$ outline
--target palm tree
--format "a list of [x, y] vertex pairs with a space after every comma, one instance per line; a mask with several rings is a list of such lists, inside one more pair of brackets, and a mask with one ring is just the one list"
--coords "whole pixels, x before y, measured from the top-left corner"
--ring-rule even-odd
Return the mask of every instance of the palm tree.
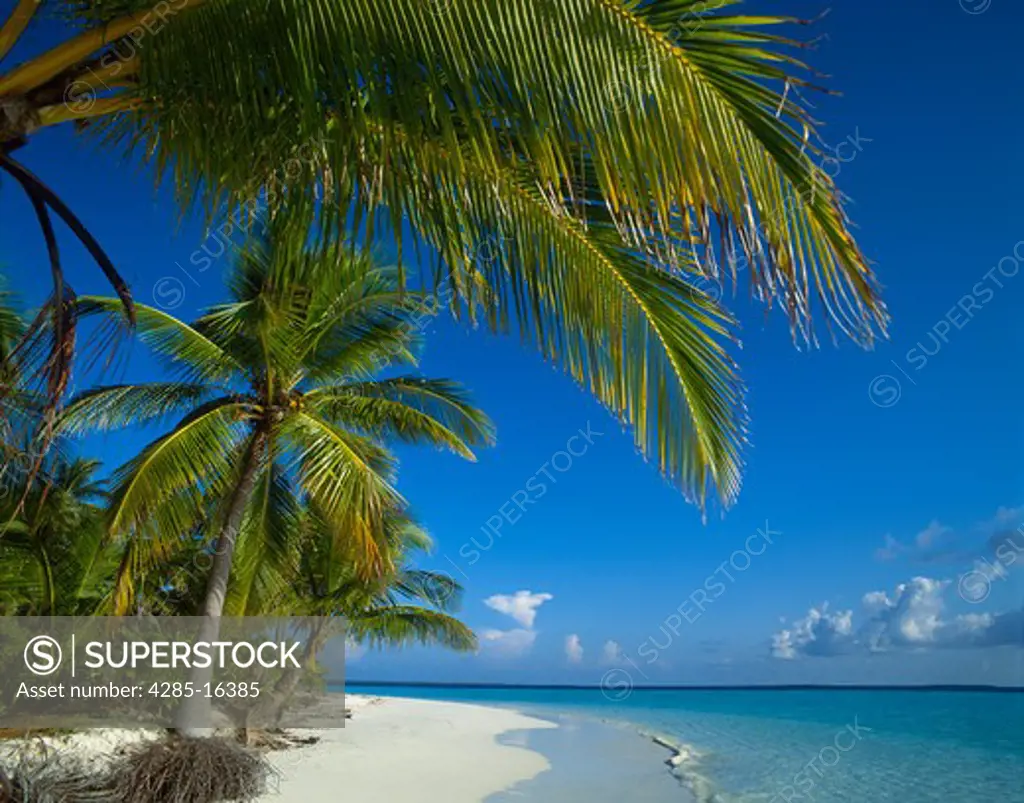
[[[278, 478], [280, 493], [271, 494], [266, 503], [273, 509], [264, 517], [274, 521], [274, 527], [265, 531], [256, 515], [247, 516], [240, 531], [223, 614], [230, 616], [291, 616], [345, 619], [349, 641], [373, 647], [435, 644], [458, 650], [473, 650], [478, 644], [472, 631], [449, 614], [459, 607], [463, 589], [454, 579], [442, 573], [413, 568], [411, 561], [416, 553], [429, 551], [433, 541], [406, 511], [395, 507], [384, 513], [378, 543], [386, 544], [391, 564], [383, 574], [369, 577], [358, 571], [358, 547], [332, 524], [332, 517], [302, 500]], [[212, 552], [201, 539], [185, 536], [161, 562], [161, 570], [145, 579], [146, 612], [162, 615], [192, 616], [202, 609], [206, 578], [197, 569]]]
[[4, 589], [0, 603], [0, 615], [87, 615], [93, 613], [112, 585], [118, 554], [106, 538], [103, 523], [104, 486], [95, 477], [100, 464], [94, 460], [64, 458], [55, 451], [50, 454], [28, 490], [16, 487], [0, 500], [0, 516], [5, 523], [0, 540], [0, 588]]
[[[46, 235], [52, 209], [85, 241], [128, 303], [128, 292], [82, 223], [11, 154], [44, 127], [73, 123], [100, 133], [107, 144], [137, 153], [177, 188], [183, 207], [197, 201], [212, 222], [223, 210], [246, 217], [288, 214], [333, 233], [350, 223], [370, 241], [382, 228], [435, 258], [423, 284], [450, 288], [452, 310], [483, 318], [495, 330], [514, 324], [634, 429], [636, 442], [687, 495], [703, 505], [710, 494], [729, 504], [739, 490], [745, 425], [740, 384], [727, 351], [734, 322], [699, 286], [746, 272], [755, 296], [786, 311], [796, 337], [815, 342], [811, 322], [818, 312], [860, 342], [868, 343], [887, 320], [871, 270], [850, 232], [838, 191], [816, 160], [823, 150], [801, 94], [815, 76], [792, 53], [800, 44], [770, 31], [794, 18], [732, 14], [736, 0], [267, 0], [45, 0], [41, 5], [64, 10], [75, 28], [66, 41], [0, 73], [0, 165], [30, 193]], [[0, 60], [8, 55], [41, 3], [19, 0], [0, 32]]]
[[[400, 291], [394, 270], [377, 267], [342, 243], [301, 249], [273, 237], [241, 254], [229, 278], [230, 300], [189, 325], [151, 307], [137, 306], [139, 336], [165, 363], [173, 381], [94, 388], [71, 402], [61, 419], [61, 431], [107, 430], [179, 416], [177, 425], [145, 448], [115, 474], [109, 512], [109, 531], [129, 538], [111, 603], [115, 613], [129, 612], [137, 601], [132, 578], [158, 564], [198, 530], [216, 536], [200, 615], [216, 618], [224, 612], [236, 542], [244, 527], [248, 543], [270, 551], [287, 530], [280, 513], [295, 506], [294, 493], [315, 506], [350, 543], [366, 576], [385, 574], [394, 560], [382, 535], [387, 514], [405, 503], [392, 485], [394, 460], [384, 445], [387, 439], [435, 445], [473, 460], [471, 446], [491, 443], [494, 429], [486, 416], [470, 405], [463, 389], [448, 380], [402, 375], [371, 379], [377, 370], [414, 364], [419, 333], [411, 323], [423, 310], [422, 298]], [[83, 297], [79, 302], [85, 314], [98, 313], [115, 326], [120, 324], [118, 299]]]
[[[0, 507], [8, 509], [0, 522], [0, 541], [13, 521], [23, 514], [28, 495], [37, 489], [36, 479], [45, 474], [44, 466], [53, 445], [52, 428], [55, 406], [48, 400], [59, 395], [65, 390], [63, 368], [70, 355], [60, 344], [60, 333], [67, 321], [51, 320], [56, 311], [51, 308], [43, 309], [31, 320], [26, 319], [13, 292], [8, 290], [5, 276], [0, 273], [0, 458]], [[70, 464], [67, 455], [58, 454], [50, 463], [50, 469], [65, 470]], [[58, 378], [49, 369], [59, 365]]]
[[438, 644], [457, 650], [471, 650], [477, 647], [476, 638], [467, 627], [446, 613], [457, 608], [461, 599], [461, 586], [446, 574], [412, 568], [408, 563], [416, 552], [429, 550], [433, 543], [426, 532], [404, 511], [393, 509], [384, 517], [382, 537], [395, 557], [393, 564], [383, 577], [367, 578], [355, 570], [351, 548], [324, 512], [310, 505], [297, 522], [301, 535], [295, 539], [298, 560], [293, 569], [281, 572], [281, 587], [289, 590], [278, 598], [279, 611], [318, 617], [344, 617], [349, 637], [353, 642], [370, 646], [400, 646], [413, 643]]
[[[265, 531], [254, 516], [247, 516], [240, 533], [224, 613], [229, 616], [294, 617], [308, 629], [300, 665], [309, 669], [331, 639], [345, 639], [349, 645], [400, 647], [412, 644], [441, 646], [461, 652], [476, 649], [477, 639], [468, 627], [452, 615], [461, 602], [462, 586], [446, 575], [414, 568], [410, 562], [415, 553], [431, 548], [431, 539], [404, 509], [392, 508], [383, 517], [379, 541], [386, 544], [393, 561], [382, 576], [367, 577], [356, 570], [359, 548], [337, 530], [330, 516], [280, 486], [282, 493], [272, 494], [266, 502], [275, 510], [266, 517], [275, 521], [272, 530]], [[164, 560], [161, 572], [146, 578], [144, 594], [150, 614], [193, 616], [203, 605], [204, 578], [196, 570], [211, 553], [200, 539], [186, 537]], [[304, 673], [288, 669], [275, 681], [256, 709], [235, 712], [247, 722], [276, 723], [294, 696]], [[253, 730], [245, 727], [246, 741], [254, 737]]]
[[[249, 613], [306, 616], [313, 630], [306, 643], [303, 667], [318, 654], [332, 636], [340, 637], [340, 628], [331, 627], [334, 622], [344, 622], [344, 635], [351, 645], [400, 647], [410, 644], [439, 645], [462, 652], [477, 649], [477, 639], [471, 630], [451, 614], [461, 603], [462, 587], [446, 574], [413, 568], [408, 562], [416, 552], [428, 550], [432, 544], [430, 537], [404, 510], [392, 509], [384, 516], [381, 536], [395, 560], [382, 577], [367, 578], [354, 569], [352, 544], [337, 532], [331, 518], [314, 505], [306, 505], [296, 517], [284, 517], [294, 526], [292, 560], [281, 561], [281, 550], [268, 559], [251, 549], [246, 562], [258, 570], [250, 575], [259, 577], [262, 588], [277, 589], [277, 593], [261, 597], [237, 595], [250, 606]], [[293, 669], [280, 678], [266, 704], [278, 715], [261, 714], [265, 721], [276, 721], [294, 694], [301, 674]]]

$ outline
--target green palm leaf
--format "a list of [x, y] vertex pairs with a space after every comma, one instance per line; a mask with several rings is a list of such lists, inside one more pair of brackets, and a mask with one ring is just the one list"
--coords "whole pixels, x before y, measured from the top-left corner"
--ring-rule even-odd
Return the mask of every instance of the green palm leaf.
[[0, 529], [0, 613], [7, 615], [86, 615], [92, 612], [99, 601], [109, 591], [118, 555], [117, 549], [106, 540], [100, 503], [105, 497], [104, 484], [96, 478], [99, 468], [98, 461], [69, 458], [56, 451], [46, 456], [39, 470], [33, 475], [26, 475], [0, 499], [0, 514], [4, 522]]
[[[127, 533], [158, 516], [160, 520], [159, 530], [171, 538], [187, 532], [196, 519], [191, 511], [198, 510], [203, 494], [224, 493], [226, 479], [233, 474], [233, 462], [247, 433], [246, 423], [252, 411], [249, 407], [232, 399], [222, 399], [199, 408], [171, 432], [153, 443], [117, 472], [110, 507], [110, 530], [116, 533]], [[180, 499], [182, 494], [193, 499], [191, 505], [168, 504]]]
[[[579, 0], [450, 0], [442, 9], [420, 0], [278, 0], [240, 11], [238, 2], [205, 2], [171, 19], [156, 48], [141, 61], [141, 95], [164, 101], [136, 117], [137, 136], [154, 141], [157, 160], [182, 172], [219, 178], [211, 201], [254, 189], [253, 174], [288, 184], [281, 163], [306, 145], [307, 156], [342, 132], [363, 138], [384, 120], [415, 137], [468, 143], [483, 164], [509, 164], [511, 141], [542, 187], [570, 186], [575, 173], [571, 149], [582, 144], [594, 162], [606, 206], [626, 228], [665, 229], [676, 212], [684, 213], [688, 226], [682, 234], [705, 246], [712, 243], [711, 217], [756, 266], [750, 277], [764, 293], [781, 298], [794, 318], [807, 319], [813, 290], [825, 295], [838, 319], [864, 337], [882, 316], [866, 263], [850, 236], [830, 178], [814, 163], [814, 140], [808, 117], [787, 86], [807, 82], [786, 72], [801, 65], [782, 50], [787, 40], [758, 33], [762, 26], [791, 21], [784, 18], [726, 16], [715, 13], [734, 2]], [[383, 197], [391, 177], [367, 175], [366, 194]], [[452, 150], [455, 171], [462, 172], [457, 149]]]
[[320, 415], [380, 438], [391, 436], [413, 443], [427, 443], [446, 447], [468, 459], [475, 460], [469, 445], [494, 443], [494, 428], [489, 419], [469, 403], [466, 392], [452, 381], [414, 377], [398, 377], [375, 382], [355, 383], [332, 387], [319, 387], [306, 395], [306, 403]]
[[289, 582], [298, 560], [296, 538], [300, 510], [294, 495], [294, 489], [290, 487], [280, 466], [275, 466], [262, 474], [243, 524], [234, 558], [232, 578], [225, 605], [225, 615], [259, 615], [273, 609], [274, 604], [288, 596], [290, 589]]
[[[187, 381], [216, 384], [229, 379], [242, 368], [222, 347], [196, 329], [161, 310], [136, 303], [136, 331], [139, 339], [161, 358], [167, 369]], [[107, 327], [123, 330], [126, 325], [120, 299], [91, 296], [82, 296], [77, 300], [78, 314], [85, 316], [100, 315]]]
[[125, 385], [98, 387], [86, 391], [75, 397], [61, 413], [57, 426], [59, 430], [71, 434], [80, 434], [90, 430], [106, 431], [117, 430], [135, 424], [158, 422], [171, 415], [181, 415], [210, 395], [212, 388], [201, 384], [173, 383], [151, 383], [144, 385]]
[[374, 571], [379, 572], [388, 560], [385, 544], [380, 543], [381, 521], [387, 509], [405, 502], [388, 481], [393, 472], [392, 460], [385, 450], [371, 441], [336, 426], [314, 415], [300, 413], [286, 419], [281, 430], [282, 437], [294, 444], [302, 485], [311, 500], [337, 524], [340, 531], [360, 547]]
[[388, 605], [360, 613], [347, 619], [347, 631], [354, 640], [373, 646], [405, 646], [415, 644], [431, 645], [436, 644], [460, 651], [471, 651], [477, 649], [477, 639], [471, 629], [458, 620], [444, 613], [414, 606]]

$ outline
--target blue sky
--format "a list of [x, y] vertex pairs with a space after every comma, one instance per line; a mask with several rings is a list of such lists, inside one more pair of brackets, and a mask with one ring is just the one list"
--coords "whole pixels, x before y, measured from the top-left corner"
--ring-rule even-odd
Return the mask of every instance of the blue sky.
[[[706, 523], [633, 449], [632, 441], [600, 406], [525, 344], [440, 320], [431, 325], [422, 371], [461, 380], [498, 425], [498, 444], [472, 465], [445, 454], [401, 449], [400, 487], [438, 542], [426, 565], [452, 573], [467, 586], [463, 618], [486, 636], [480, 655], [452, 656], [425, 649], [350, 656], [349, 674], [360, 679], [531, 682], [906, 682], [1021, 683], [1024, 678], [1024, 535], [1011, 536], [1024, 523], [1018, 361], [1022, 335], [1016, 319], [1024, 293], [1023, 155], [1019, 147], [1021, 62], [1012, 57], [1024, 9], [1008, 0], [908, 0], [900, 3], [841, 3], [800, 37], [823, 36], [810, 59], [845, 97], [812, 96], [825, 139], [840, 157], [827, 168], [847, 194], [862, 246], [877, 268], [893, 318], [890, 340], [865, 353], [846, 341], [807, 352], [794, 349], [783, 315], [750, 304], [743, 284], [732, 302], [742, 321], [743, 350], [737, 354], [749, 391], [752, 439], [742, 498], [724, 517], [715, 512]], [[78, 211], [146, 303], [173, 303], [185, 318], [221, 298], [224, 260], [202, 273], [181, 271], [204, 238], [198, 219], [182, 219], [147, 171], [64, 131], [45, 131], [18, 155]], [[45, 290], [45, 253], [28, 204], [9, 182], [0, 187], [0, 258], [28, 303], [37, 303]], [[67, 240], [68, 274], [78, 292], [107, 292], [97, 269]], [[133, 453], [139, 434], [125, 433], [89, 443], [112, 467]], [[822, 6], [803, 0], [756, 1], [750, 10], [816, 17]], [[152, 377], [152, 362], [138, 349], [116, 380]], [[480, 528], [508, 513], [493, 547]], [[713, 599], [697, 616], [692, 595], [703, 587]], [[31, 34], [26, 50], [48, 40], [44, 27]], [[517, 517], [516, 492], [534, 501]], [[994, 551], [1008, 537], [1012, 550]]]

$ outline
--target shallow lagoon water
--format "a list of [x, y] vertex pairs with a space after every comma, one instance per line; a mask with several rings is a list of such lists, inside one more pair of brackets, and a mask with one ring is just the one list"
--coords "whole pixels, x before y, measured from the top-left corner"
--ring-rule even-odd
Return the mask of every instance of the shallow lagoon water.
[[[1024, 693], [992, 691], [825, 690], [637, 690], [624, 699], [610, 700], [598, 690], [507, 688], [359, 687], [353, 691], [511, 706], [530, 714], [549, 717], [563, 724], [562, 732], [539, 732], [528, 737], [530, 747], [550, 757], [553, 770], [487, 803], [510, 803], [514, 800], [558, 801], [627, 800], [661, 802], [663, 793], [710, 803], [784, 803], [788, 801], [892, 801], [900, 803], [1024, 803]], [[670, 754], [637, 733], [658, 733], [689, 749], [694, 757], [679, 766], [680, 783], [670, 777], [663, 760]], [[601, 737], [601, 722], [609, 730]]]

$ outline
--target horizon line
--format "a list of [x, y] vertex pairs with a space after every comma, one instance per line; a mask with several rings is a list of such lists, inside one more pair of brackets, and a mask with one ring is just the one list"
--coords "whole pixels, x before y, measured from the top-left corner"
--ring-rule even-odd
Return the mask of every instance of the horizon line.
[[[856, 691], [987, 691], [1024, 693], [1024, 686], [1006, 686], [978, 684], [777, 684], [719, 685], [654, 685], [647, 684], [630, 686], [629, 691], [790, 691], [807, 690]], [[599, 684], [586, 685], [572, 684], [538, 684], [414, 681], [347, 681], [329, 678], [328, 685], [394, 687], [435, 688], [508, 689], [608, 691]]]

